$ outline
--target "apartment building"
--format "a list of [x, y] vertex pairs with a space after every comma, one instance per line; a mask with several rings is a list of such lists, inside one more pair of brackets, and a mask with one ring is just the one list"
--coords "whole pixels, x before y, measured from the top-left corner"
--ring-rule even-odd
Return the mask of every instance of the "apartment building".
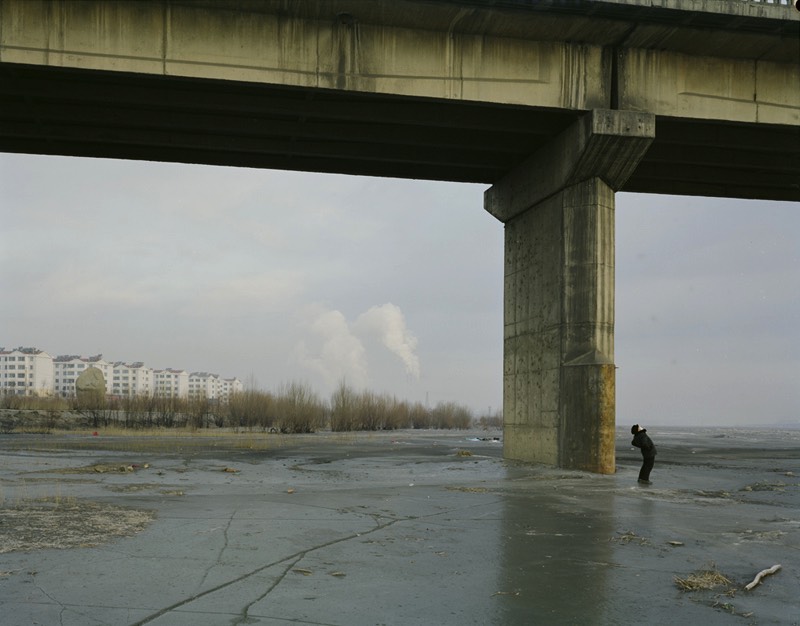
[[236, 378], [223, 379], [219, 375], [205, 372], [194, 372], [189, 375], [189, 398], [205, 398], [211, 400], [216, 400], [222, 402], [227, 402], [233, 394], [243, 392], [243, 383]]
[[81, 373], [91, 366], [99, 369], [104, 376], [107, 394], [120, 397], [154, 396], [181, 398], [202, 397], [227, 401], [232, 394], [243, 391], [243, 385], [237, 378], [223, 379], [218, 375], [202, 372], [188, 373], [184, 370], [170, 368], [157, 371], [141, 362], [127, 363], [120, 361], [112, 363], [103, 359], [102, 354], [89, 357], [66, 355], [54, 357], [39, 349], [22, 347], [10, 350], [0, 347], [0, 395], [46, 396], [55, 394], [64, 397], [73, 397], [76, 392], [76, 382]]
[[54, 394], [64, 397], [73, 397], [76, 393], [76, 382], [79, 375], [89, 367], [94, 367], [100, 370], [104, 377], [107, 395], [113, 392], [111, 385], [113, 373], [113, 365], [102, 358], [102, 354], [90, 357], [83, 357], [75, 355], [63, 355], [53, 358], [54, 374]]
[[20, 348], [6, 350], [0, 347], [0, 394], [7, 395], [34, 396], [32, 395], [44, 396], [51, 395], [54, 391], [54, 369], [52, 356], [43, 351], [33, 348]]
[[147, 396], [152, 396], [155, 390], [154, 379], [154, 369], [145, 366], [143, 362], [137, 362], [129, 364], [122, 362], [114, 362], [111, 384], [111, 394], [120, 397]]
[[221, 402], [227, 402], [233, 394], [242, 393], [244, 389], [243, 383], [238, 378], [231, 378], [227, 379], [222, 379], [219, 381], [218, 392], [218, 397]]
[[188, 398], [189, 394], [189, 374], [184, 370], [180, 370], [168, 368], [163, 370], [154, 370], [154, 394], [160, 397], [183, 398]]
[[189, 375], [188, 382], [188, 397], [194, 399], [200, 399], [205, 398], [211, 400], [217, 399], [219, 395], [219, 390], [220, 378], [218, 375], [204, 372], [194, 372]]

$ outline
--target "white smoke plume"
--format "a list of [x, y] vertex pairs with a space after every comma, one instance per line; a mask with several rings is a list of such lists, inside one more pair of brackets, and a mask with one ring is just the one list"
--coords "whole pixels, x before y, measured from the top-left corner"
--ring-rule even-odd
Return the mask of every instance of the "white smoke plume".
[[420, 375], [420, 368], [419, 359], [416, 353], [417, 339], [407, 328], [404, 315], [399, 307], [391, 303], [387, 303], [381, 306], [374, 306], [359, 316], [354, 325], [357, 329], [378, 334], [384, 346], [401, 359], [405, 367], [407, 374], [418, 380]]
[[344, 379], [349, 385], [359, 388], [366, 388], [371, 382], [369, 374], [367, 352], [363, 338], [376, 337], [384, 347], [401, 360], [408, 375], [418, 380], [420, 375], [419, 359], [416, 353], [417, 339], [407, 328], [404, 316], [400, 308], [390, 302], [380, 306], [374, 306], [359, 316], [351, 325], [339, 310], [317, 309], [307, 327], [309, 332], [308, 341], [301, 341], [295, 346], [294, 355], [297, 361], [306, 368], [319, 374], [331, 390]]
[[366, 352], [360, 339], [352, 334], [344, 315], [336, 309], [320, 312], [310, 325], [309, 329], [321, 343], [314, 354], [310, 354], [305, 341], [299, 342], [295, 349], [295, 356], [301, 364], [321, 375], [328, 387], [332, 388], [342, 380], [346, 379], [348, 383], [358, 387], [366, 387], [369, 381]]

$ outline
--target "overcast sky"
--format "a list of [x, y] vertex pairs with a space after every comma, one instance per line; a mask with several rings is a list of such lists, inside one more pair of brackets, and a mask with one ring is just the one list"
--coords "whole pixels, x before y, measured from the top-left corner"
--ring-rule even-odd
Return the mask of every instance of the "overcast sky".
[[[482, 210], [484, 186], [155, 163], [0, 154], [0, 347], [36, 346], [52, 355], [101, 353], [108, 361], [143, 361], [150, 367], [212, 372], [272, 391], [291, 381], [307, 383], [325, 399], [339, 382], [433, 405], [447, 400], [466, 405], [479, 414], [502, 406], [502, 309], [503, 225]], [[617, 194], [616, 362], [618, 423], [742, 425], [797, 421], [800, 411], [800, 204]]]

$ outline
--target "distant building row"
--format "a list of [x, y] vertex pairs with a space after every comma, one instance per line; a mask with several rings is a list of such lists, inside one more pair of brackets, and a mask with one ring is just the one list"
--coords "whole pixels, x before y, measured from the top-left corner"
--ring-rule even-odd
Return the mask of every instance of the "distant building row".
[[0, 395], [42, 396], [55, 395], [66, 397], [74, 396], [76, 379], [87, 367], [95, 367], [101, 371], [105, 380], [107, 395], [120, 397], [149, 396], [184, 398], [204, 398], [225, 401], [234, 393], [243, 391], [243, 383], [236, 378], [224, 379], [215, 374], [200, 372], [189, 373], [184, 370], [169, 369], [157, 370], [140, 363], [106, 362], [101, 355], [86, 357], [69, 355], [53, 357], [37, 348], [19, 348], [11, 350], [0, 349]]

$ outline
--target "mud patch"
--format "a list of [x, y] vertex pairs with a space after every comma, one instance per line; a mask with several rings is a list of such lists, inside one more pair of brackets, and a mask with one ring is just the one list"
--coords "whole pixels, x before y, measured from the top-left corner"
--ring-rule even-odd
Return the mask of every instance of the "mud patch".
[[88, 501], [74, 500], [59, 503], [33, 500], [21, 502], [13, 507], [0, 508], [0, 553], [46, 549], [61, 549], [97, 546], [111, 541], [119, 537], [130, 536], [142, 531], [153, 520], [155, 512], [147, 510], [136, 510]]

